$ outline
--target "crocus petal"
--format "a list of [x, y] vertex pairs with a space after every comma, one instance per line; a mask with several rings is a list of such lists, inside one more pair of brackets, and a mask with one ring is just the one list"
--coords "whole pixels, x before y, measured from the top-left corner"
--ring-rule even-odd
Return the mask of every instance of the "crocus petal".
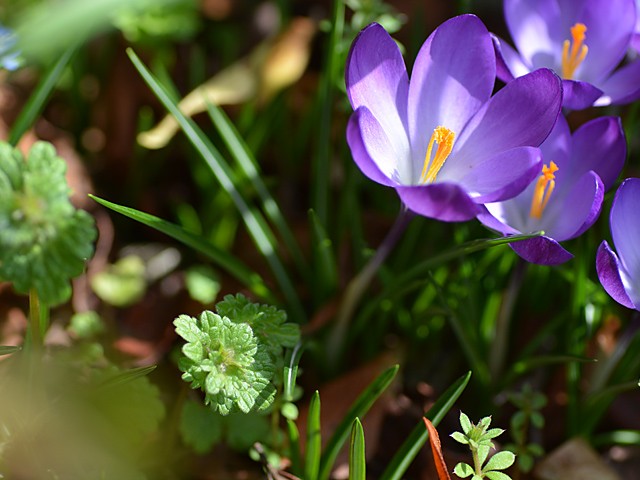
[[572, 152], [573, 166], [568, 170], [580, 174], [586, 171], [592, 170], [600, 177], [607, 191], [611, 188], [622, 170], [626, 156], [626, 143], [620, 117], [601, 117], [585, 123], [573, 133]]
[[[459, 184], [468, 191], [477, 203], [497, 202], [511, 198], [523, 191], [540, 172], [542, 157], [539, 149], [535, 147], [518, 147], [497, 154], [473, 166], [462, 178], [458, 179]], [[442, 181], [446, 181], [447, 177], [443, 174]]]
[[557, 265], [565, 262], [573, 258], [573, 255], [562, 247], [557, 241], [552, 238], [544, 236], [511, 243], [510, 246], [518, 255], [528, 262], [543, 265]]
[[366, 107], [359, 107], [350, 117], [347, 127], [347, 140], [354, 160], [360, 169], [367, 177], [376, 182], [385, 185], [390, 186], [397, 183], [391, 179], [398, 178], [397, 166], [393, 163], [397, 158], [390, 142], [384, 130]]
[[506, 83], [517, 77], [527, 74], [532, 70], [530, 66], [526, 65], [517, 51], [501, 38], [492, 34], [492, 38], [496, 55], [496, 74], [497, 78]]
[[479, 211], [479, 207], [467, 194], [461, 187], [455, 184], [447, 183], [437, 183], [421, 186], [403, 186], [395, 187], [401, 199], [408, 209], [418, 214], [428, 217], [449, 222], [466, 221], [474, 218]]
[[563, 106], [570, 110], [582, 110], [592, 106], [603, 95], [603, 91], [589, 83], [581, 81], [569, 80], [562, 80], [563, 92]]
[[557, 0], [504, 0], [504, 9], [506, 22], [516, 47], [525, 61], [533, 68], [557, 66], [561, 53], [557, 48], [563, 37], [560, 8]]
[[637, 309], [627, 293], [622, 280], [620, 269], [621, 267], [617, 256], [611, 249], [606, 241], [603, 241], [598, 248], [596, 259], [596, 268], [599, 280], [607, 293], [616, 301], [627, 308]]
[[570, 161], [570, 156], [572, 140], [571, 133], [568, 123], [564, 115], [559, 115], [549, 135], [540, 146], [543, 157], [547, 163], [552, 160], [561, 168], [556, 174], [556, 178], [564, 170], [564, 166]]
[[345, 78], [348, 96], [354, 110], [361, 106], [366, 106], [382, 127], [394, 149], [402, 158], [409, 158], [409, 142], [406, 132], [406, 106], [408, 90], [408, 77], [401, 53], [397, 45], [385, 30], [379, 24], [372, 24], [361, 31], [354, 42], [348, 55]]
[[604, 193], [604, 186], [598, 175], [591, 171], [584, 174], [572, 187], [564, 197], [554, 199], [552, 195], [549, 203], [539, 223], [539, 228], [545, 231], [547, 235], [559, 241], [569, 240], [578, 236], [591, 226], [600, 214]]
[[489, 98], [493, 89], [495, 78], [495, 55], [490, 35], [482, 22], [474, 15], [462, 15], [451, 19], [440, 25], [429, 37], [420, 49], [413, 68], [409, 90], [408, 110], [409, 128], [414, 156], [424, 156], [428, 143], [433, 131], [437, 126], [442, 125], [458, 134], [469, 119]]
[[640, 52], [640, 33], [637, 32], [633, 34], [630, 45], [636, 52]]
[[640, 205], [640, 178], [630, 178], [623, 182], [616, 193], [610, 215], [610, 224], [613, 241], [621, 262], [629, 276], [635, 282], [640, 281], [640, 226], [638, 205]]
[[[585, 43], [589, 49], [586, 59], [580, 66], [577, 72], [578, 78], [598, 85], [623, 59], [627, 51], [635, 27], [636, 15], [635, 0], [587, 0], [582, 2], [574, 2], [584, 4], [582, 11], [578, 18], [565, 17], [567, 22], [572, 24], [579, 21], [585, 24], [587, 28]], [[564, 38], [570, 38], [568, 28]]]
[[[502, 207], [506, 205], [509, 202], [501, 202], [499, 203], [494, 203], [487, 205], [481, 205], [481, 209], [476, 218], [485, 226], [490, 229], [505, 235], [512, 235], [523, 233], [505, 222]], [[493, 207], [491, 210], [487, 208], [488, 206]]]
[[603, 92], [603, 96], [594, 104], [597, 106], [605, 106], [611, 104], [627, 104], [640, 98], [640, 60], [636, 60], [617, 70], [609, 77], [598, 85]]
[[459, 149], [456, 153], [456, 168], [464, 169], [497, 153], [519, 146], [538, 146], [547, 137], [557, 118], [562, 100], [561, 80], [550, 70], [540, 69], [511, 81], [491, 98], [472, 119], [463, 131], [458, 140]]

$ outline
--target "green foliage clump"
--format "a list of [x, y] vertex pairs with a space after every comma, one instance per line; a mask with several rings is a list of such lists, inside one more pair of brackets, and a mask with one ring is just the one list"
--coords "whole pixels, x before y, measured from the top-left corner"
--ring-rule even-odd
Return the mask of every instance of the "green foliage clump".
[[223, 441], [233, 449], [239, 451], [246, 451], [256, 442], [267, 442], [270, 434], [269, 418], [257, 412], [229, 414], [224, 416], [198, 402], [187, 399], [182, 410], [179, 428], [184, 443], [189, 446], [198, 454], [208, 453], [216, 443]]
[[529, 434], [532, 429], [542, 429], [546, 420], [540, 410], [546, 405], [547, 401], [546, 396], [540, 392], [534, 391], [530, 385], [526, 384], [521, 392], [510, 395], [510, 402], [519, 409], [512, 417], [510, 421], [510, 434], [515, 442], [505, 446], [505, 448], [517, 454], [518, 466], [521, 471], [526, 473], [532, 470], [534, 463], [536, 457], [541, 457], [544, 453], [543, 447], [537, 443], [529, 442], [528, 438]]
[[462, 462], [457, 464], [454, 469], [454, 473], [461, 478], [471, 477], [471, 480], [480, 480], [486, 478], [492, 480], [511, 480], [508, 475], [500, 471], [508, 468], [515, 462], [515, 455], [509, 451], [502, 451], [495, 454], [485, 463], [490, 451], [494, 446], [492, 440], [503, 433], [503, 429], [497, 428], [489, 429], [492, 417], [484, 417], [475, 425], [471, 423], [467, 415], [460, 412], [460, 422], [463, 432], [455, 432], [450, 436], [460, 443], [468, 445], [472, 453], [474, 466]]
[[216, 310], [219, 315], [227, 317], [235, 323], [249, 325], [261, 344], [265, 346], [272, 359], [282, 358], [283, 348], [294, 348], [300, 337], [299, 325], [286, 322], [287, 316], [285, 312], [273, 306], [253, 303], [243, 295], [239, 294], [235, 296], [227, 294], [223, 300], [216, 305]]
[[83, 272], [86, 260], [93, 254], [93, 242], [96, 237], [96, 231], [93, 220], [85, 211], [76, 209], [69, 200], [70, 190], [65, 179], [66, 163], [57, 155], [53, 145], [40, 141], [32, 147], [26, 160], [19, 150], [2, 141], [0, 145], [0, 279], [13, 282], [15, 289], [24, 294], [34, 289], [42, 301], [50, 305], [64, 302], [70, 297], [71, 291], [69, 280]]
[[184, 380], [190, 383], [192, 388], [201, 388], [205, 393], [205, 403], [223, 415], [236, 412], [264, 411], [274, 402], [278, 380], [276, 373], [283, 363], [282, 356], [283, 348], [295, 345], [299, 338], [298, 326], [286, 323], [286, 314], [272, 306], [255, 304], [242, 295], [229, 295], [215, 307], [218, 313], [203, 311], [199, 318], [182, 315], [174, 320], [176, 332], [188, 342], [182, 348], [182, 355], [178, 362]]

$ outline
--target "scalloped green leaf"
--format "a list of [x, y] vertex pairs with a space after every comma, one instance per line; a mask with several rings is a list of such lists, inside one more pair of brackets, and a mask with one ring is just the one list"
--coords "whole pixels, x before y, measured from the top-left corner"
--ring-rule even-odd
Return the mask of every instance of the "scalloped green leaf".
[[204, 311], [198, 319], [183, 314], [175, 319], [176, 332], [188, 342], [182, 348], [183, 355], [178, 362], [179, 368], [184, 372], [182, 378], [191, 384], [191, 388], [201, 388], [205, 393], [205, 403], [224, 415], [239, 411], [246, 413], [263, 410], [269, 407], [274, 401], [276, 390], [272, 382], [275, 372], [275, 367], [265, 348], [259, 344], [250, 326], [245, 323], [237, 324], [210, 311]]
[[66, 164], [57, 154], [53, 146], [45, 142], [36, 142], [25, 160], [20, 151], [0, 142], [0, 279], [12, 282], [17, 291], [25, 294], [32, 290], [36, 291], [42, 302], [51, 305], [62, 303], [70, 298], [71, 290], [69, 281], [83, 272], [86, 261], [93, 253], [93, 243], [96, 237], [96, 229], [92, 218], [86, 211], [75, 209], [69, 198], [70, 191], [65, 178]]
[[270, 354], [276, 357], [281, 357], [284, 348], [293, 348], [300, 339], [299, 325], [287, 322], [287, 313], [274, 306], [254, 303], [242, 294], [236, 295], [226, 295], [222, 301], [216, 304], [216, 310], [219, 315], [227, 317], [236, 323], [245, 323], [249, 325], [260, 342], [266, 346]]

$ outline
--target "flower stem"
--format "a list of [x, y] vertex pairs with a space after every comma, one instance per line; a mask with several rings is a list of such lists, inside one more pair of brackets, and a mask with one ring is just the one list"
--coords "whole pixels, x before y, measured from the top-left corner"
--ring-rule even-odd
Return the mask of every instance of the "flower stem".
[[479, 457], [478, 453], [478, 449], [477, 449], [473, 447], [471, 448], [472, 452], [472, 456], [474, 465], [474, 474], [482, 478], [483, 477], [482, 472], [482, 466]]
[[337, 361], [342, 351], [349, 324], [356, 308], [364, 293], [382, 264], [391, 252], [402, 235], [413, 215], [403, 204], [401, 211], [392, 227], [374, 255], [364, 267], [347, 285], [344, 296], [336, 317], [336, 322], [328, 343], [328, 358], [333, 361]]
[[35, 289], [31, 289], [29, 293], [29, 326], [30, 330], [31, 346], [34, 355], [38, 355], [41, 351], [43, 346], [43, 340], [41, 328], [41, 306], [39, 297], [37, 292]]
[[512, 273], [510, 281], [504, 294], [496, 322], [495, 329], [495, 335], [491, 350], [489, 362], [491, 375], [494, 382], [499, 379], [503, 371], [507, 352], [507, 345], [509, 337], [510, 322], [514, 307], [525, 276], [527, 264], [524, 260], [519, 257]]

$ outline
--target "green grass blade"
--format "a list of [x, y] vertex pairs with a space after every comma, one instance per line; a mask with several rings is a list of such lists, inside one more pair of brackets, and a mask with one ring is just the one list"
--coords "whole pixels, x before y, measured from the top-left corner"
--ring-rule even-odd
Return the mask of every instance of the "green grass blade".
[[343, 0], [334, 0], [331, 22], [332, 27], [326, 51], [326, 58], [318, 96], [319, 119], [317, 130], [317, 143], [315, 147], [316, 154], [313, 159], [312, 170], [313, 185], [312, 200], [312, 205], [323, 225], [328, 225], [329, 181], [331, 146], [335, 144], [332, 140], [332, 128], [333, 91], [339, 69], [338, 42], [343, 38], [345, 8]]
[[595, 358], [582, 357], [573, 355], [543, 355], [541, 356], [532, 356], [515, 362], [512, 366], [502, 382], [505, 386], [510, 385], [522, 375], [530, 371], [544, 366], [556, 364], [583, 363], [587, 363], [598, 362]]
[[354, 402], [326, 445], [322, 458], [319, 477], [322, 480], [328, 479], [335, 460], [338, 454], [348, 437], [352, 424], [356, 417], [363, 417], [376, 400], [386, 389], [395, 377], [400, 366], [396, 365], [387, 369], [372, 382], [361, 394]]
[[351, 433], [351, 437], [349, 461], [349, 480], [366, 480], [366, 469], [365, 446], [365, 439], [362, 425], [358, 417], [353, 422]]
[[283, 264], [277, 254], [277, 246], [273, 235], [264, 219], [258, 212], [251, 208], [236, 187], [237, 180], [232, 170], [222, 156], [205, 135], [190, 118], [185, 117], [161, 85], [132, 50], [128, 48], [127, 52], [135, 67], [156, 96], [170, 113], [175, 117], [184, 133], [205, 161], [216, 178], [226, 192], [230, 195], [244, 222], [247, 229], [259, 251], [266, 259], [278, 283], [287, 302], [289, 312], [294, 319], [299, 322], [304, 318], [304, 310], [291, 280]]
[[336, 291], [338, 283], [338, 275], [336, 262], [331, 239], [329, 238], [325, 229], [314, 210], [309, 210], [309, 216], [312, 232], [312, 247], [314, 255], [314, 277], [313, 281], [314, 285], [313, 292], [317, 300], [321, 302]]
[[300, 448], [299, 432], [295, 422], [291, 419], [287, 419], [287, 430], [289, 442], [289, 458], [291, 462], [291, 472], [295, 475], [300, 475], [302, 472], [302, 462]]
[[294, 401], [294, 391], [296, 384], [298, 368], [299, 363], [304, 349], [303, 345], [300, 341], [287, 355], [285, 360], [284, 375], [283, 400], [291, 402]]
[[19, 346], [0, 346], [0, 356], [11, 354], [21, 350], [23, 348]]
[[103, 206], [161, 232], [177, 240], [208, 257], [251, 290], [255, 295], [270, 301], [274, 301], [272, 294], [260, 276], [249, 268], [228, 252], [219, 249], [204, 239], [176, 225], [154, 216], [134, 209], [116, 204], [92, 195], [89, 196]]
[[136, 379], [147, 375], [156, 369], [156, 365], [150, 365], [152, 366], [141, 367], [130, 369], [116, 374], [110, 377], [98, 385], [98, 388], [108, 388], [132, 381]]
[[209, 115], [231, 154], [238, 164], [246, 177], [255, 188], [262, 203], [262, 207], [266, 215], [276, 227], [283, 241], [302, 275], [307, 274], [309, 270], [301, 250], [288, 225], [277, 203], [262, 180], [261, 172], [257, 168], [256, 162], [248, 147], [228, 117], [218, 106], [208, 103], [207, 107]]
[[423, 261], [395, 277], [393, 282], [376, 297], [371, 299], [357, 318], [356, 325], [365, 324], [372, 315], [380, 308], [380, 304], [383, 300], [392, 299], [397, 300], [417, 287], [424, 284], [424, 279], [428, 276], [428, 272], [454, 259], [493, 247], [507, 244], [540, 236], [542, 232], [527, 234], [487, 239], [479, 239], [464, 243], [441, 254]]
[[[428, 433], [421, 419], [419, 422], [396, 453], [379, 480], [400, 480], [428, 438]], [[445, 415], [450, 409], [460, 396], [466, 387], [471, 376], [471, 371], [460, 378], [453, 384], [440, 396], [438, 400], [429, 410], [426, 416], [436, 427]]]
[[308, 417], [306, 445], [305, 457], [304, 480], [317, 480], [319, 472], [321, 455], [321, 434], [320, 411], [320, 398], [319, 393], [317, 390], [313, 395], [310, 403]]
[[9, 142], [12, 146], [16, 146], [24, 134], [33, 124], [38, 116], [42, 111], [52, 91], [57, 83], [75, 51], [75, 47], [71, 47], [66, 50], [55, 64], [48, 71], [37, 86], [17, 118], [13, 126], [9, 135]]

